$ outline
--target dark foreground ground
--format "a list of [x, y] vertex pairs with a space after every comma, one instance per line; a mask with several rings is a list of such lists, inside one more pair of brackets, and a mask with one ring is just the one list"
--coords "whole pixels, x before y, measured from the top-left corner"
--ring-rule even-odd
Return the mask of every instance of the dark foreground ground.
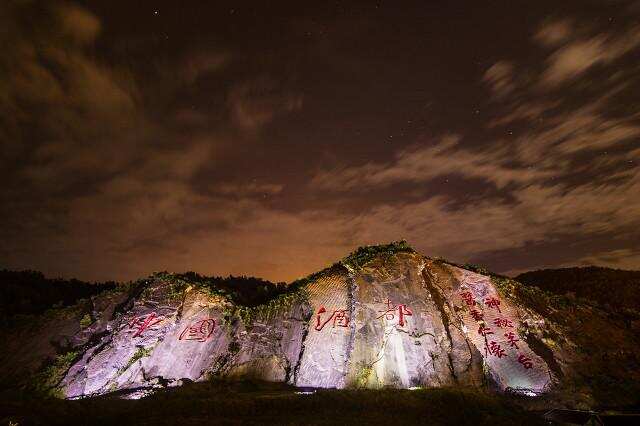
[[538, 414], [525, 411], [508, 398], [466, 389], [394, 390], [371, 391], [367, 390], [319, 391], [313, 394], [297, 394], [295, 389], [273, 384], [211, 382], [194, 384], [163, 392], [138, 400], [128, 400], [112, 397], [105, 397], [71, 401], [52, 399], [40, 399], [3, 393], [0, 403], [0, 425], [64, 424], [111, 425], [163, 425], [167, 424], [190, 425], [219, 424], [297, 424], [303, 425], [346, 424], [404, 425], [413, 424], [460, 425], [540, 425], [545, 423]]

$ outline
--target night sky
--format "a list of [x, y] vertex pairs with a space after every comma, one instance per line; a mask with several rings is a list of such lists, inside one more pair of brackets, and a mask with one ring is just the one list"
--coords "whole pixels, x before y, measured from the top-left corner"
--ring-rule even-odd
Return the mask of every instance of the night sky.
[[134, 279], [158, 270], [193, 271], [211, 275], [244, 274], [285, 281], [319, 270], [359, 246], [405, 239], [423, 254], [479, 264], [506, 275], [537, 268], [592, 264], [630, 269], [640, 267], [640, 2], [606, 1], [291, 1], [125, 1], [49, 2], [5, 0], [0, 3], [0, 242], [0, 268], [41, 270], [48, 276], [76, 277], [84, 280]]

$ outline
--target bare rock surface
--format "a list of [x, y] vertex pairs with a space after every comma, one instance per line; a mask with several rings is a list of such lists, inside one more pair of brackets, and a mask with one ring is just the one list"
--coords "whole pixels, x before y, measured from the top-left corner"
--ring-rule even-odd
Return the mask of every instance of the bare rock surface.
[[295, 384], [299, 386], [344, 388], [349, 358], [353, 349], [354, 331], [354, 322], [350, 319], [354, 317], [353, 284], [352, 280], [343, 268], [339, 268], [311, 283], [308, 290], [309, 296], [309, 303], [313, 310], [313, 314], [307, 324], [307, 333], [304, 339], [301, 360], [295, 380]]
[[419, 255], [401, 253], [389, 259], [375, 260], [356, 275], [355, 349], [350, 361], [350, 373], [351, 383], [368, 387], [386, 387], [407, 388], [419, 386], [439, 386], [452, 384], [453, 378], [447, 358], [447, 350], [451, 346], [444, 329], [441, 314], [424, 284], [421, 273], [425, 263]]
[[12, 376], [10, 366], [21, 365], [36, 372], [38, 361], [67, 349], [66, 365], [57, 365], [59, 377], [48, 382], [70, 399], [121, 391], [137, 398], [157, 388], [218, 377], [284, 382], [303, 387], [334, 388], [405, 388], [461, 385], [483, 387], [527, 395], [541, 395], [561, 389], [564, 383], [577, 383], [579, 360], [584, 360], [568, 330], [514, 296], [510, 281], [423, 256], [409, 249], [388, 250], [359, 258], [348, 259], [291, 286], [290, 290], [259, 306], [240, 306], [224, 294], [190, 282], [178, 284], [165, 276], [154, 276], [120, 291], [99, 295], [63, 315], [44, 321], [46, 327], [21, 329], [14, 333], [3, 356], [2, 377]]

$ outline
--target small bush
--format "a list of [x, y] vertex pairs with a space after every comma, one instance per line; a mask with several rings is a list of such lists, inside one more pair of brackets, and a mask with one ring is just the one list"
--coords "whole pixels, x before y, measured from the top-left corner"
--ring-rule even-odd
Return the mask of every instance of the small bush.
[[64, 377], [71, 366], [78, 356], [79, 352], [73, 351], [69, 351], [56, 357], [53, 362], [43, 368], [36, 376], [32, 386], [35, 393], [43, 396], [63, 398], [64, 396], [59, 388], [57, 387]]
[[397, 253], [404, 252], [414, 253], [415, 252], [404, 239], [399, 241], [384, 245], [364, 246], [360, 247], [343, 259], [340, 263], [349, 269], [356, 270], [360, 269], [365, 265], [376, 257], [383, 255], [390, 256]]
[[89, 326], [93, 323], [93, 320], [90, 314], [86, 313], [80, 321], [80, 326], [81, 328], [85, 328]]

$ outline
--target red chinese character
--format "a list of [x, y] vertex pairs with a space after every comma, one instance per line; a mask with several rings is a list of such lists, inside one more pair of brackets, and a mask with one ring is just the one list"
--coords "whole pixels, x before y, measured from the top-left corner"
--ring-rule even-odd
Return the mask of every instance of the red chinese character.
[[330, 316], [326, 321], [322, 322], [321, 321], [321, 315], [326, 312], [325, 306], [321, 306], [317, 313], [316, 318], [316, 324], [315, 329], [319, 331], [331, 320]]
[[342, 327], [348, 327], [349, 321], [349, 317], [346, 310], [335, 310], [326, 320], [322, 321], [322, 314], [327, 312], [325, 306], [321, 306], [317, 313], [316, 318], [316, 324], [315, 329], [320, 332], [326, 324], [333, 319], [333, 327], [337, 326]]
[[533, 367], [533, 364], [530, 358], [526, 357], [524, 354], [520, 354], [517, 359], [519, 363], [523, 365], [525, 369], [529, 369]]
[[214, 330], [215, 326], [215, 320], [211, 318], [207, 318], [209, 319], [204, 319], [197, 322], [192, 325], [187, 326], [179, 336], [179, 340], [195, 340], [200, 342], [204, 342], [210, 337]]
[[478, 332], [479, 334], [485, 337], [490, 334], [494, 334], [491, 330], [491, 329], [483, 325], [480, 325]]
[[336, 310], [335, 312], [334, 310], [333, 321], [333, 326], [348, 327], [349, 323], [349, 317], [346, 311], [347, 310]]
[[473, 318], [477, 321], [481, 321], [484, 319], [483, 314], [483, 313], [475, 309], [473, 309], [470, 313]]
[[475, 302], [473, 294], [469, 291], [464, 292], [460, 293], [460, 295], [464, 302], [469, 306], [475, 306], [476, 302]]
[[501, 313], [500, 308], [500, 300], [494, 297], [487, 297], [484, 302], [485, 302], [485, 304], [491, 308], [495, 308], [497, 309], [499, 313]]
[[380, 319], [384, 316], [388, 320], [393, 320], [395, 317], [395, 310], [398, 309], [398, 324], [402, 327], [405, 323], [404, 316], [412, 316], [412, 312], [406, 305], [402, 304], [395, 306], [391, 303], [389, 299], [387, 301], [387, 311], [378, 311], [384, 313], [376, 318]]
[[514, 326], [511, 320], [504, 318], [495, 318], [494, 321], [493, 321], [496, 326], [500, 328], [509, 327], [513, 328]]
[[507, 338], [509, 345], [510, 343], [510, 347], [514, 347], [517, 349], [519, 349], [516, 343], [517, 342], [519, 341], [516, 334], [512, 332], [508, 332], [503, 335]]
[[490, 353], [498, 357], [499, 358], [503, 358], [501, 357], [506, 356], [505, 352], [497, 342], [493, 341], [491, 341], [488, 349]]
[[158, 317], [156, 313], [154, 312], [147, 315], [135, 318], [129, 323], [129, 329], [136, 329], [136, 331], [132, 337], [136, 337], [141, 336], [144, 331], [148, 329], [152, 329], [151, 327], [160, 322], [164, 320], [164, 317]]

